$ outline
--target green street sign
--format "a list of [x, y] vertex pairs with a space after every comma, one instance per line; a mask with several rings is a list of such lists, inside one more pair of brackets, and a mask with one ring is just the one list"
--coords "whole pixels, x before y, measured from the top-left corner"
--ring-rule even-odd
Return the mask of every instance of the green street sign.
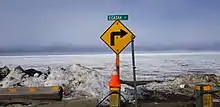
[[128, 20], [128, 15], [108, 15], [108, 21], [113, 21], [117, 19], [122, 20]]

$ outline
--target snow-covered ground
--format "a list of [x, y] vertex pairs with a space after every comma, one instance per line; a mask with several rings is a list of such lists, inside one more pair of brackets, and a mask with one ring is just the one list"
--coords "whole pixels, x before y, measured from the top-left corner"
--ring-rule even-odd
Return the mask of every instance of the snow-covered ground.
[[[46, 80], [39, 78], [32, 77], [25, 80], [20, 80], [16, 76], [17, 80], [9, 81], [9, 77], [5, 78], [1, 83], [5, 87], [9, 87], [11, 83], [9, 82], [22, 81], [22, 85], [29, 86], [42, 86], [59, 85], [63, 85], [67, 87], [71, 93], [72, 97], [82, 94], [82, 92], [87, 95], [103, 98], [107, 94], [108, 90], [108, 86], [107, 84], [110, 78], [111, 71], [115, 68], [115, 54], [95, 54], [91, 55], [53, 55], [19, 56], [0, 56], [0, 66], [7, 66], [12, 70], [19, 65], [25, 69], [32, 68], [43, 71], [46, 71], [48, 66], [52, 68], [51, 74], [49, 76]], [[208, 52], [204, 53], [137, 53], [135, 57], [136, 59], [136, 67], [137, 80], [165, 80], [169, 78], [172, 78], [178, 75], [194, 73], [214, 73], [218, 75], [220, 74], [220, 53], [214, 52]], [[121, 79], [126, 80], [133, 80], [131, 63], [132, 64], [131, 58], [131, 54], [121, 54], [120, 61], [120, 73]], [[125, 91], [125, 88], [132, 88], [123, 84], [122, 91]], [[11, 72], [9, 76], [15, 76]], [[67, 70], [62, 70], [61, 68], [65, 68]]]

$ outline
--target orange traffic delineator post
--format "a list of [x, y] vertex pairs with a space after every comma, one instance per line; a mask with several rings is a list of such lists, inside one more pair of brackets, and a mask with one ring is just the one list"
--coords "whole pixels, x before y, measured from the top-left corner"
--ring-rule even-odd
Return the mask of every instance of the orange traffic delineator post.
[[112, 93], [110, 96], [110, 107], [120, 107], [120, 95], [119, 95], [120, 93], [120, 89], [121, 85], [119, 71], [119, 55], [116, 55], [116, 70], [113, 70], [112, 73], [110, 81], [108, 85], [109, 85], [110, 89], [110, 93]]

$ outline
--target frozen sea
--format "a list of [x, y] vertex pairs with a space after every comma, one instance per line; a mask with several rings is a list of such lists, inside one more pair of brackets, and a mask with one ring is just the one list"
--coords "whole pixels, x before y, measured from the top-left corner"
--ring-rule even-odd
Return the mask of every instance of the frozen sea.
[[[135, 57], [137, 77], [138, 80], [142, 80], [160, 78], [168, 76], [185, 74], [186, 73], [211, 73], [220, 74], [220, 52], [192, 52], [190, 53], [135, 53]], [[62, 67], [66, 67], [70, 65], [79, 64], [96, 70], [103, 75], [110, 76], [112, 70], [115, 69], [115, 54], [84, 54], [82, 55], [40, 55], [18, 56], [0, 56], [0, 67], [5, 65], [11, 68], [13, 68], [19, 65], [25, 68], [35, 68], [39, 70], [45, 69], [49, 66], [55, 69]], [[120, 54], [120, 72], [121, 78], [126, 80], [130, 80], [132, 76], [132, 65], [131, 54]]]
[[[111, 73], [113, 69], [115, 69], [115, 54], [84, 54], [82, 55], [37, 55], [15, 56], [0, 56], [0, 66], [7, 66], [12, 69], [19, 65], [25, 69], [29, 68], [33, 68], [38, 70], [45, 71], [49, 65], [52, 69], [51, 73], [47, 79], [48, 80], [43, 80], [40, 78], [30, 78], [23, 82], [24, 85], [29, 86], [42, 86], [59, 85], [63, 84], [67, 85], [69, 90], [73, 93], [72, 98], [75, 95], [79, 95], [81, 91], [88, 93], [90, 96], [95, 97], [103, 98], [107, 94], [108, 90], [108, 86], [107, 84], [110, 78]], [[206, 52], [174, 53], [146, 53], [142, 52], [140, 53], [136, 52], [135, 56], [137, 80], [163, 80], [175, 77], [176, 76], [184, 74], [197, 73], [209, 73], [219, 75], [220, 73], [220, 52]], [[121, 79], [126, 80], [132, 80], [132, 65], [131, 54], [127, 53], [128, 54], [120, 54], [120, 73]], [[13, 84], [13, 82], [10, 83], [7, 78], [0, 82], [5, 87], [10, 87], [10, 84]], [[60, 70], [61, 66], [68, 69], [65, 71]], [[11, 74], [8, 76], [12, 76], [15, 74]]]

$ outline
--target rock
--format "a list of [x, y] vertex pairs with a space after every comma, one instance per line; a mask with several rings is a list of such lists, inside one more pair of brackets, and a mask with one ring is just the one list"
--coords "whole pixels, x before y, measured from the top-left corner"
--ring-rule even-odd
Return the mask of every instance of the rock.
[[12, 80], [16, 78], [10, 77], [9, 80]]
[[23, 72], [27, 75], [32, 77], [37, 73], [39, 76], [38, 77], [43, 74], [42, 72], [31, 68], [31, 69], [24, 70]]
[[4, 68], [0, 68], [0, 80], [1, 80], [7, 76], [10, 72], [10, 69], [6, 66], [2, 67]]
[[51, 67], [48, 67], [48, 68], [45, 73], [44, 72], [45, 78], [43, 79], [48, 79], [46, 78], [50, 75], [51, 71]]
[[66, 69], [62, 67], [61, 68], [62, 71], [66, 71]]
[[20, 65], [16, 67], [15, 66], [14, 72], [19, 74], [23, 73], [24, 70], [23, 69]]
[[190, 66], [187, 64], [181, 64], [181, 66]]
[[10, 73], [10, 69], [6, 66], [5, 65], [2, 69], [3, 74], [4, 72], [4, 77], [5, 77]]
[[47, 73], [44, 73], [40, 71], [33, 69], [33, 68], [25, 70], [19, 65], [20, 66], [17, 66], [14, 70], [15, 73], [18, 74], [22, 74], [23, 72], [23, 75], [21, 77], [22, 80], [24, 77], [37, 77], [37, 78], [41, 76], [43, 73], [45, 76], [44, 80], [45, 79], [46, 79], [50, 73], [51, 69], [49, 66], [48, 69], [46, 72]]
[[14, 87], [22, 87], [21, 83], [20, 82], [18, 83], [11, 85]]
[[51, 67], [48, 67], [46, 74], [47, 73], [48, 76], [51, 72]]

